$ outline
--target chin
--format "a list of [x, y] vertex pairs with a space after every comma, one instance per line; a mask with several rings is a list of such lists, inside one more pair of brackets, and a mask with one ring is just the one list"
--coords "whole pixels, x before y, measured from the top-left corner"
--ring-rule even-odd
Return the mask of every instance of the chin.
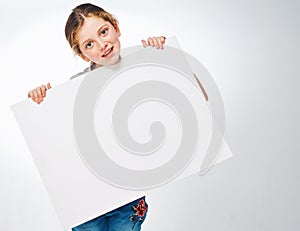
[[118, 53], [118, 56], [114, 57], [112, 57], [109, 61], [108, 59], [105, 65], [113, 65], [117, 63], [118, 61], [119, 63], [120, 57]]

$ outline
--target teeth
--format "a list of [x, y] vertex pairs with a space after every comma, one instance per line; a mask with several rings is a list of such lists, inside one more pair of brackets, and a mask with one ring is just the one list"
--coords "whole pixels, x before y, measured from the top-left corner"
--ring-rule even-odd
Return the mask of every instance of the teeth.
[[105, 56], [110, 53], [110, 51], [113, 49], [111, 48], [102, 56]]

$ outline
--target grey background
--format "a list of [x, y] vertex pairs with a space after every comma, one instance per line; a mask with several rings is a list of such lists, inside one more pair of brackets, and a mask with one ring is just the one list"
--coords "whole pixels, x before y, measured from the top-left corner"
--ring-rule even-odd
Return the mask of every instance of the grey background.
[[[140, 42], [132, 37], [144, 38], [149, 35], [163, 34], [167, 36], [176, 35], [182, 48], [193, 55], [206, 66], [218, 85], [223, 96], [226, 113], [226, 132], [225, 137], [234, 155], [232, 159], [217, 165], [203, 177], [193, 176], [167, 188], [161, 189], [160, 194], [149, 196], [149, 215], [144, 224], [144, 230], [298, 230], [300, 223], [298, 219], [300, 206], [299, 135], [299, 104], [297, 100], [299, 96], [299, 19], [300, 5], [299, 1], [257, 1], [217, 1], [155, 1], [130, 1], [121, 4], [117, 1], [99, 1], [98, 3], [118, 16], [123, 25], [122, 39], [132, 45]], [[40, 42], [49, 41], [44, 37], [26, 35], [26, 27], [43, 17], [44, 11], [55, 12], [59, 9], [69, 9], [70, 1], [46, 1], [42, 7], [39, 1], [30, 1], [0, 2], [1, 56], [2, 81], [0, 94], [1, 112], [0, 191], [0, 230], [61, 230], [58, 220], [21, 134], [11, 113], [9, 106], [25, 98], [28, 90], [35, 86], [48, 80], [49, 76], [40, 74], [39, 69], [32, 73], [32, 68], [41, 61], [39, 57], [29, 57], [26, 48], [29, 43], [19, 44], [30, 36], [38, 50]], [[51, 67], [57, 67], [64, 77], [50, 77], [53, 84], [66, 81], [74, 70], [73, 66], [58, 66], [59, 59], [51, 63]], [[26, 63], [23, 75], [16, 74], [22, 63]], [[128, 23], [136, 22], [134, 30], [129, 30]], [[46, 43], [53, 50], [53, 41]], [[73, 59], [71, 54], [65, 58]], [[32, 64], [27, 63], [29, 58]]]

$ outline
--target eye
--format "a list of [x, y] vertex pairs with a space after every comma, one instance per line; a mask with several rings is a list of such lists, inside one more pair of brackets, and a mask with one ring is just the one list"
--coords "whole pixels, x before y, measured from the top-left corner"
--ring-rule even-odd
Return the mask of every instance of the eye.
[[100, 35], [105, 35], [106, 34], [108, 30], [107, 29], [103, 29], [100, 33], [102, 34]]
[[90, 48], [94, 45], [93, 44], [92, 42], [88, 42], [86, 45], [86, 48]]

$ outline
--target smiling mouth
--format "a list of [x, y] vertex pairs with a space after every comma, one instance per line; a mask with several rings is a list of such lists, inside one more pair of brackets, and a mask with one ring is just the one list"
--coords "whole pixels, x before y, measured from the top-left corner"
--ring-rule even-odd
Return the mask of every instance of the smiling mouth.
[[105, 52], [102, 56], [102, 57], [106, 57], [107, 56], [113, 51], [113, 47], [110, 48], [110, 49]]

